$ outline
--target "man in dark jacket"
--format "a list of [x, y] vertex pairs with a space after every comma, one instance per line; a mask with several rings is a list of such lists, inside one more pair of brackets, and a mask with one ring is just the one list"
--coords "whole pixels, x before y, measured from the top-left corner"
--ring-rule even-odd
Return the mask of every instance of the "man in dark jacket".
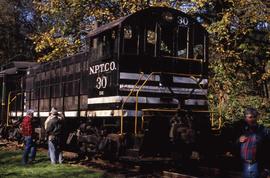
[[[25, 150], [24, 148], [22, 163], [22, 164], [26, 165], [24, 164], [30, 163], [35, 160], [36, 152], [36, 147], [33, 136], [34, 136], [34, 131], [33, 122], [32, 120], [34, 111], [30, 109], [30, 110], [27, 111], [27, 115], [24, 117], [20, 127], [21, 127], [21, 131], [22, 135], [24, 138]], [[29, 160], [28, 161], [29, 152], [30, 154]]]
[[62, 157], [61, 144], [60, 144], [62, 141], [62, 122], [60, 117], [59, 119], [58, 113], [56, 109], [52, 109], [51, 114], [52, 116], [50, 120], [48, 121], [47, 126], [46, 132], [48, 136], [48, 145], [49, 153], [52, 165], [53, 164], [60, 163], [61, 165], [62, 161]]
[[263, 126], [258, 124], [257, 121], [258, 113], [256, 109], [252, 108], [247, 108], [244, 114], [245, 116], [245, 121], [240, 131], [240, 136], [238, 140], [238, 142], [240, 146], [240, 154], [241, 158], [243, 161], [243, 178], [258, 178], [267, 177], [268, 171], [265, 166], [265, 158], [267, 155], [267, 153], [265, 149], [264, 143], [267, 142], [270, 137], [270, 133], [269, 129], [268, 129]]

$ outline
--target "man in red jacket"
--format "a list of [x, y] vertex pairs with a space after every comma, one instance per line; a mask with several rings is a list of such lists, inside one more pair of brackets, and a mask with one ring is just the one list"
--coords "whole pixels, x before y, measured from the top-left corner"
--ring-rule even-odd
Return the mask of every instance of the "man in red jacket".
[[[26, 165], [24, 164], [30, 163], [33, 161], [34, 161], [36, 153], [36, 147], [35, 143], [33, 139], [34, 132], [34, 128], [32, 122], [33, 115], [34, 111], [30, 109], [27, 111], [27, 115], [23, 118], [22, 124], [21, 122], [21, 127], [22, 135], [24, 138], [25, 147], [23, 155], [22, 164]], [[29, 153], [30, 153], [30, 157], [29, 157]], [[29, 160], [28, 161], [28, 156], [29, 158]]]

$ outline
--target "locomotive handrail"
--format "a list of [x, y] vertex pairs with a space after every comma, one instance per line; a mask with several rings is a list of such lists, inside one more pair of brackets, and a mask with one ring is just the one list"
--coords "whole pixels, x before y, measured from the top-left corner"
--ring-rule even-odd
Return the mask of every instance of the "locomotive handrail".
[[200, 63], [204, 62], [204, 59], [200, 59], [190, 58], [179, 57], [171, 56], [161, 56], [165, 58], [170, 58], [183, 61], [189, 61], [200, 62]]
[[214, 127], [214, 113], [217, 113], [214, 111], [213, 110], [212, 106], [211, 108], [211, 124], [212, 130], [217, 131], [221, 129], [222, 123], [222, 100], [221, 102], [222, 98], [223, 97], [219, 96], [218, 101], [219, 101], [218, 106], [218, 115], [219, 113], [218, 122], [218, 126], [216, 127]]
[[171, 108], [164, 108], [166, 109], [162, 108], [163, 109], [155, 108], [151, 108], [147, 109], [142, 109], [142, 111], [147, 111], [145, 112], [150, 111], [157, 112], [155, 111], [162, 112], [180, 112], [178, 111], [183, 112], [188, 112], [190, 111], [199, 113], [203, 113], [207, 112], [208, 113], [212, 111], [204, 110], [189, 110], [181, 109], [179, 110], [178, 108], [174, 108], [170, 109]]
[[122, 136], [123, 132], [123, 112], [124, 106], [127, 101], [130, 97], [131, 95], [134, 91], [137, 86], [141, 80], [143, 78], [144, 74], [142, 71], [141, 74], [139, 78], [133, 87], [124, 101], [121, 106], [121, 114], [120, 129], [120, 133]]
[[15, 100], [17, 96], [22, 95], [22, 93], [16, 93], [16, 94], [10, 101], [11, 95], [13, 92], [14, 91], [10, 91], [8, 95], [8, 102], [7, 111], [6, 126], [9, 126], [9, 114], [10, 110], [9, 112], [10, 108], [10, 104]]
[[146, 80], [143, 83], [137, 91], [136, 94], [135, 109], [135, 113], [134, 134], [137, 135], [138, 119], [138, 97], [139, 93], [147, 82], [149, 81], [150, 77], [151, 77], [156, 74], [165, 74], [174, 75], [188, 77], [192, 77], [190, 76], [196, 77], [194, 76], [198, 77], [202, 77], [202, 75], [192, 75], [179, 73], [163, 72], [153, 72], [151, 73], [150, 73]]
[[[221, 115], [222, 111], [222, 96], [219, 96], [218, 111], [219, 115], [218, 122], [218, 127], [216, 128], [212, 128], [212, 130], [220, 130], [222, 123], [222, 115], [221, 117], [222, 113]], [[212, 127], [214, 125], [213, 123]]]
[[[220, 130], [222, 123], [222, 118], [221, 114], [222, 110], [221, 109], [222, 107], [221, 102], [222, 98], [223, 97], [219, 96], [218, 111], [219, 115], [218, 120], [218, 126], [217, 128], [212, 128], [212, 130]], [[211, 112], [210, 110], [211, 120], [211, 126], [213, 127], [214, 125], [214, 113], [216, 112], [214, 112], [212, 107], [210, 108]], [[200, 88], [201, 89], [203, 89], [200, 84], [199, 82], [198, 85]], [[197, 79], [192, 76], [190, 77], [194, 80], [195, 80]], [[205, 96], [207, 97], [206, 93]]]

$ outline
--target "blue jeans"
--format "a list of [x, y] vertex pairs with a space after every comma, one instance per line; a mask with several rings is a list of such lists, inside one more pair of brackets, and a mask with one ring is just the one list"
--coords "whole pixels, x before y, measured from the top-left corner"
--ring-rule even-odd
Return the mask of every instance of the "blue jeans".
[[248, 163], [244, 163], [243, 166], [243, 178], [259, 178], [259, 172], [258, 163], [254, 163], [252, 164]]
[[49, 140], [48, 142], [49, 156], [51, 161], [51, 165], [52, 164], [60, 163], [61, 164], [63, 159], [62, 154], [62, 152], [60, 148], [59, 141], [55, 139], [53, 140]]
[[[32, 137], [30, 136], [25, 136], [24, 139], [25, 148], [23, 154], [22, 162], [23, 164], [27, 164], [28, 162], [28, 156], [29, 158], [29, 161], [31, 161], [35, 160], [36, 152], [36, 146], [34, 142]], [[29, 153], [30, 153], [30, 157], [29, 157]]]

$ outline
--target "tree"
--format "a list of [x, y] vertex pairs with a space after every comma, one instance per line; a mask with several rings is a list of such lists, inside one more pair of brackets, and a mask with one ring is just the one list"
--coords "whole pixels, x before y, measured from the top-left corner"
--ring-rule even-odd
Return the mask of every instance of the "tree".
[[33, 44], [31, 40], [30, 40], [27, 35], [34, 30], [31, 25], [30, 12], [30, 4], [28, 1], [2, 0], [0, 3], [0, 7], [1, 11], [0, 12], [0, 41], [1, 39], [0, 48], [0, 63], [5, 63], [14, 60], [33, 60], [34, 56]]
[[202, 12], [201, 15], [210, 34], [211, 43], [210, 64], [211, 73], [210, 78], [210, 98], [217, 107], [221, 95], [223, 98], [222, 115], [224, 121], [229, 123], [242, 118], [244, 108], [248, 106], [252, 106], [260, 110], [264, 123], [268, 122], [269, 114], [269, 102], [267, 88], [267, 83], [269, 76], [269, 72], [265, 68], [269, 66], [270, 48], [270, 42], [269, 38], [270, 32], [270, 6], [265, 1], [259, 0], [248, 1], [248, 0], [201, 0], [195, 2], [197, 9], [194, 11]]

